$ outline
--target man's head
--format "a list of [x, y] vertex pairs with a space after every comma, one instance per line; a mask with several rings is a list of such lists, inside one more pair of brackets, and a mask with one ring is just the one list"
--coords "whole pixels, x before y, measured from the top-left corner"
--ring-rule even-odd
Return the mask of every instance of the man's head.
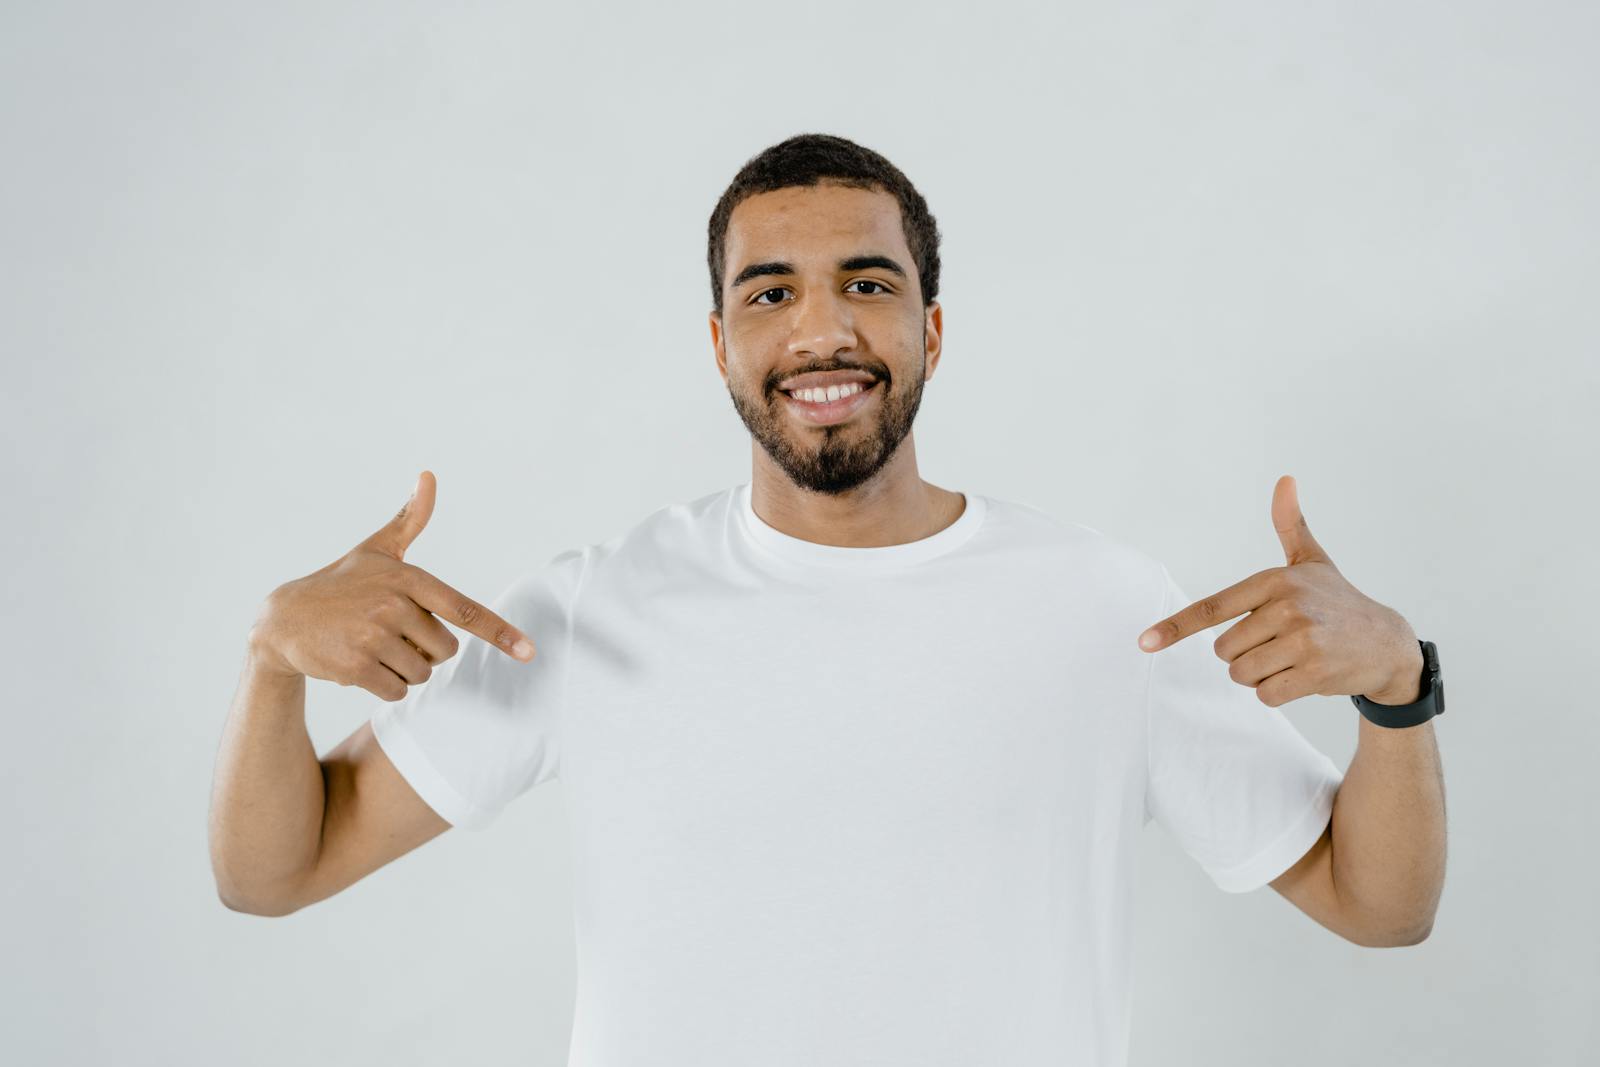
[[[839, 137], [806, 133], [774, 145], [746, 163], [720, 199], [710, 220], [708, 258], [714, 295], [710, 323], [718, 365], [735, 407], [754, 439], [796, 485], [814, 492], [838, 494], [862, 485], [880, 470], [910, 432], [925, 384], [938, 364], [942, 323], [937, 301], [939, 233], [923, 198], [899, 170], [877, 153]], [[799, 376], [860, 380], [861, 394], [834, 402], [825, 409], [792, 395]]]

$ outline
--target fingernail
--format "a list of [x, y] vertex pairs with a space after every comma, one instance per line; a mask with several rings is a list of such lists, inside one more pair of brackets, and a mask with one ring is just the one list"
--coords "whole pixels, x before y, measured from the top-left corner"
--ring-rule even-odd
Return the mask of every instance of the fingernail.
[[526, 639], [520, 639], [513, 645], [512, 652], [517, 658], [525, 660], [530, 659], [534, 651], [533, 645]]
[[1159, 636], [1154, 629], [1145, 631], [1139, 638], [1138, 642], [1141, 648], [1148, 650], [1154, 649], [1159, 642]]

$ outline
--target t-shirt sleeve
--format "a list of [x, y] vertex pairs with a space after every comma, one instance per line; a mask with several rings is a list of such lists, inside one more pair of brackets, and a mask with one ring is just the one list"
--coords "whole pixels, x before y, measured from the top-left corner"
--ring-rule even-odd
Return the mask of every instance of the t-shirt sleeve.
[[[1148, 772], [1144, 821], [1157, 820], [1224, 892], [1243, 893], [1267, 884], [1299, 860], [1326, 829], [1343, 775], [1329, 758], [1310, 743], [1278, 708], [1262, 704], [1253, 688], [1235, 682], [1211, 645], [1223, 630], [1207, 630], [1150, 654], [1147, 696]], [[1191, 601], [1163, 565], [1164, 598], [1156, 620], [1177, 612]]]
[[561, 724], [572, 639], [572, 616], [587, 557], [582, 549], [560, 552], [544, 568], [518, 578], [488, 605], [531, 638], [537, 651], [532, 661], [522, 663], [475, 635], [458, 632], [459, 652], [434, 670], [427, 682], [410, 687], [403, 700], [379, 704], [370, 720], [379, 745], [417, 794], [450, 824], [475, 831], [489, 826], [509, 803], [542, 782], [559, 776]]

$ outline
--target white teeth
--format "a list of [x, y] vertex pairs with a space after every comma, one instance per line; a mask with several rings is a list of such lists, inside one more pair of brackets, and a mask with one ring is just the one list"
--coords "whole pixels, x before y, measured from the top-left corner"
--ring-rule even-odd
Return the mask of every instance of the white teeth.
[[817, 388], [796, 390], [791, 394], [798, 399], [815, 403], [829, 402], [861, 392], [864, 387], [861, 383], [852, 382], [842, 386], [830, 386], [825, 389]]

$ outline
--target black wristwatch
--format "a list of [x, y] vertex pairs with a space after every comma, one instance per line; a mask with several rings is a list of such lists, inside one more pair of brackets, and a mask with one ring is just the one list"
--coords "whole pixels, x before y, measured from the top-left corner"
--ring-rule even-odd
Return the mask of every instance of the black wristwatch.
[[1421, 691], [1417, 701], [1404, 705], [1387, 705], [1374, 702], [1361, 695], [1352, 695], [1351, 699], [1364, 717], [1380, 726], [1392, 728], [1404, 728], [1418, 725], [1444, 712], [1445, 706], [1441, 672], [1436, 647], [1432, 641], [1419, 641], [1424, 661], [1421, 678]]

